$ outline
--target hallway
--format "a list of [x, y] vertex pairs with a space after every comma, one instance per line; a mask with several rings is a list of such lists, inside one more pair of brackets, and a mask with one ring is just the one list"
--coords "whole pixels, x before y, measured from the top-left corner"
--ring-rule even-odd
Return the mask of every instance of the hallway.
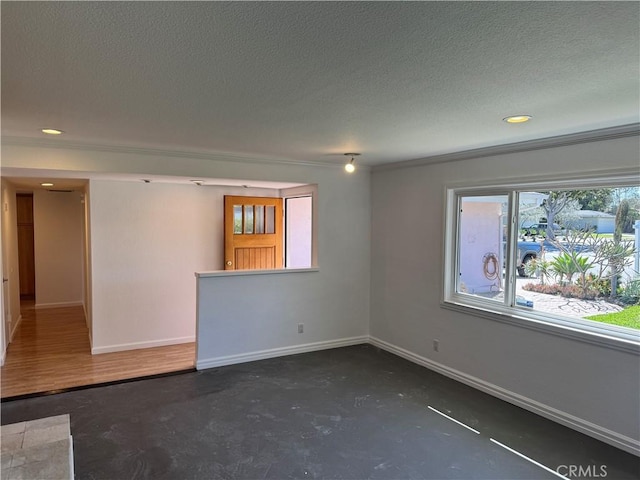
[[32, 303], [22, 305], [22, 320], [8, 349], [4, 365], [1, 369], [1, 398], [51, 391], [177, 371], [194, 368], [195, 360], [195, 343], [191, 343], [94, 355], [90, 353], [89, 335], [82, 306], [35, 309]]

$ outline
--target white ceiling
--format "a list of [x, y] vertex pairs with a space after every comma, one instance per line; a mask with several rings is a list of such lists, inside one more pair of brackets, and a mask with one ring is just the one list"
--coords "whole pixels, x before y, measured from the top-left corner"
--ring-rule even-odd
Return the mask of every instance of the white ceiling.
[[[67, 132], [57, 141], [230, 153], [311, 162], [343, 162], [343, 152], [362, 152], [359, 163], [375, 165], [639, 122], [640, 3], [634, 2], [86, 2], [2, 2], [2, 135], [6, 137], [42, 137], [38, 129], [51, 126]], [[528, 124], [508, 125], [501, 118], [522, 113], [534, 115]]]

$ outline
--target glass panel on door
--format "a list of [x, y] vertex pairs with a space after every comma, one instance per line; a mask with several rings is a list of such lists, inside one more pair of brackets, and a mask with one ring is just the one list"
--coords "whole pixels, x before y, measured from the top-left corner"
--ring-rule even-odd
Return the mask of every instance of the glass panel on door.
[[244, 205], [244, 234], [254, 234], [254, 214], [253, 205]]
[[243, 234], [243, 224], [242, 205], [233, 205], [233, 234]]
[[265, 214], [265, 234], [275, 234], [275, 206], [267, 206]]
[[265, 227], [264, 220], [265, 214], [263, 205], [254, 205], [255, 219], [255, 234], [265, 234]]

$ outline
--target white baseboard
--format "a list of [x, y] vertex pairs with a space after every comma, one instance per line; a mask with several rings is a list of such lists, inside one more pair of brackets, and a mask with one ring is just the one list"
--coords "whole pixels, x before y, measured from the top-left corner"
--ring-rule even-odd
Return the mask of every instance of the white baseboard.
[[77, 306], [84, 306], [83, 302], [57, 302], [55, 303], [36, 303], [35, 305], [35, 309], [54, 308], [59, 308]]
[[369, 337], [369, 343], [375, 346], [458, 381], [546, 418], [597, 439], [640, 457], [640, 441], [615, 432], [590, 422], [536, 401], [459, 371], [374, 337]]
[[195, 336], [190, 336], [188, 337], [182, 337], [153, 341], [149, 341], [137, 342], [122, 344], [97, 347], [92, 347], [91, 350], [92, 355], [98, 354], [115, 352], [148, 348], [178, 344], [196, 342]]
[[20, 314], [15, 324], [14, 324], [9, 336], [9, 343], [13, 341], [13, 338], [22, 320], [22, 315]]
[[359, 336], [333, 340], [317, 342], [299, 345], [283, 347], [240, 354], [204, 359], [196, 361], [196, 369], [200, 370], [228, 365], [284, 356], [322, 350], [368, 343], [369, 336]]

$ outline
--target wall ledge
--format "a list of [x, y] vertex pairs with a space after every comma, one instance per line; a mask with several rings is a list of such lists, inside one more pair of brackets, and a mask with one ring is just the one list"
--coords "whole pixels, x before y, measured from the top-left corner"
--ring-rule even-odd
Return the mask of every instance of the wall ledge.
[[640, 456], [640, 440], [626, 436], [572, 415], [511, 391], [449, 367], [375, 337], [371, 336], [368, 340], [370, 344], [467, 385], [501, 399], [560, 424], [580, 432], [637, 456]]
[[318, 272], [321, 270], [317, 267], [313, 267], [309, 268], [299, 268], [277, 269], [273, 269], [269, 270], [265, 269], [255, 270], [225, 270], [202, 272], [195, 272], [196, 278], [220, 277], [233, 276], [267, 275], [278, 274], [292, 274], [299, 273]]

